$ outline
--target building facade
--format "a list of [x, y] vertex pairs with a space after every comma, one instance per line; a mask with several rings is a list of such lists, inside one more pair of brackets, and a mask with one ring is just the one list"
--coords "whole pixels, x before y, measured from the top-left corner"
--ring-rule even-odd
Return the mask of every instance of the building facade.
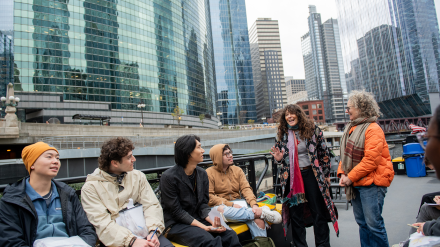
[[[16, 94], [22, 99], [19, 108], [25, 112], [22, 120], [30, 122], [44, 122], [51, 118], [58, 118], [61, 123], [71, 123], [73, 115], [80, 114], [111, 116], [111, 125], [138, 125], [141, 121], [141, 112], [137, 105], [143, 103], [144, 126], [178, 125], [171, 114], [178, 105], [183, 111], [181, 124], [197, 127], [217, 127], [215, 103], [216, 101], [210, 16], [208, 0], [181, 1], [149, 0], [138, 1], [130, 0], [72, 0], [68, 1], [16, 0], [3, 0], [14, 6], [13, 27], [15, 75], [14, 84]], [[199, 119], [200, 113], [208, 116], [203, 125]], [[0, 15], [0, 23], [10, 17]]]
[[342, 54], [339, 33], [338, 22], [334, 19], [330, 19], [322, 23], [321, 16], [317, 11], [315, 6], [309, 5], [309, 15], [308, 20], [309, 32], [301, 37], [303, 58], [305, 71], [305, 80], [306, 90], [310, 99], [316, 99], [323, 100], [324, 104], [325, 114], [327, 123], [331, 123], [343, 121], [345, 113], [344, 108], [344, 103], [347, 97], [347, 89], [343, 67]]
[[359, 90], [364, 89], [374, 94], [383, 114], [383, 118], [399, 118], [431, 115], [436, 106], [440, 103], [439, 94], [440, 66], [439, 31], [437, 17], [433, 0], [426, 1], [422, 0], [380, 0], [373, 6], [363, 2], [356, 2], [345, 0], [337, 0], [338, 16], [344, 62], [344, 68], [349, 90]]
[[252, 69], [252, 65], [248, 31], [245, 0], [210, 0], [210, 11], [213, 42], [213, 55], [215, 63], [215, 79], [217, 87], [217, 109], [218, 115], [222, 124], [227, 125], [243, 124], [248, 122], [248, 120], [257, 120], [255, 96]]
[[[270, 18], [258, 18], [249, 30], [249, 36], [251, 49], [252, 63], [257, 107], [257, 116], [259, 120], [269, 118], [271, 117], [273, 112], [282, 108], [287, 102], [287, 97], [285, 87], [285, 83], [279, 30], [278, 21]], [[273, 96], [276, 98], [269, 98]]]
[[302, 91], [306, 91], [305, 86], [305, 79], [293, 79], [293, 77], [286, 77], [286, 91], [287, 97], [292, 96], [292, 95]]
[[321, 100], [312, 100], [310, 101], [305, 101], [297, 102], [296, 104], [300, 106], [304, 111], [306, 115], [316, 123], [318, 124], [322, 124], [326, 123], [326, 120], [324, 108], [324, 102]]
[[295, 104], [300, 101], [306, 101], [308, 100], [308, 96], [307, 91], [300, 91], [296, 93], [295, 93], [290, 96], [288, 96], [288, 104]]

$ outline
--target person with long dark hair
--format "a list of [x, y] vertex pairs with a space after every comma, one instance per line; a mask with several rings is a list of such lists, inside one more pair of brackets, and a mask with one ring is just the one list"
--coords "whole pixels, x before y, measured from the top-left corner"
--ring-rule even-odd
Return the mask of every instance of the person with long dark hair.
[[308, 246], [306, 240], [306, 231], [304, 227], [314, 225], [315, 242], [316, 246], [330, 246], [328, 221], [332, 221], [337, 237], [339, 234], [336, 209], [330, 197], [330, 181], [329, 177], [330, 173], [330, 154], [323, 136], [322, 130], [311, 121], [306, 115], [299, 105], [286, 105], [280, 117], [276, 144], [271, 150], [276, 163], [281, 165], [280, 179], [282, 187], [283, 217], [283, 224], [286, 231], [290, 221], [292, 228], [292, 235], [295, 246], [299, 247]]
[[208, 176], [205, 170], [197, 166], [203, 159], [204, 150], [201, 145], [199, 137], [194, 135], [186, 135], [177, 139], [174, 150], [174, 154], [176, 165], [164, 172], [160, 180], [161, 200], [166, 228], [164, 234], [170, 240], [179, 244], [193, 247], [230, 246], [235, 247], [240, 245], [237, 234], [233, 230], [228, 230], [220, 225], [220, 218], [215, 218], [213, 222], [208, 215], [211, 209], [208, 205], [209, 201], [209, 183]]

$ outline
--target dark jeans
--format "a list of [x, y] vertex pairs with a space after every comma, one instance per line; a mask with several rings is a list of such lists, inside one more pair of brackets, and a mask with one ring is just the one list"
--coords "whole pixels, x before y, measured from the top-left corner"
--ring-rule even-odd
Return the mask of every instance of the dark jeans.
[[382, 211], [387, 188], [372, 184], [371, 186], [362, 186], [354, 188], [355, 195], [355, 199], [352, 199], [353, 211], [356, 221], [359, 226], [359, 231], [361, 246], [364, 247], [389, 247], [387, 234], [382, 216]]
[[[198, 227], [184, 224], [175, 224], [168, 233], [167, 238], [172, 241], [179, 244], [192, 247], [216, 247], [220, 246], [229, 247], [237, 247], [241, 246], [237, 234], [232, 230], [227, 230], [222, 233], [211, 233], [204, 230]], [[198, 220], [202, 223], [206, 225], [211, 225], [204, 220]]]
[[[315, 245], [325, 247], [330, 246], [329, 229], [325, 214], [326, 206], [317, 182], [312, 169], [311, 168], [306, 170], [301, 171], [305, 192], [305, 196], [308, 202], [308, 206], [310, 209], [313, 219], [315, 241]], [[304, 204], [299, 204], [299, 205], [291, 207], [289, 209], [292, 227], [292, 237], [296, 247], [304, 247], [308, 246], [306, 240], [306, 230], [304, 224]]]
[[172, 244], [168, 239], [161, 235], [158, 239], [160, 243], [160, 247], [172, 247], [175, 245], [172, 245]]

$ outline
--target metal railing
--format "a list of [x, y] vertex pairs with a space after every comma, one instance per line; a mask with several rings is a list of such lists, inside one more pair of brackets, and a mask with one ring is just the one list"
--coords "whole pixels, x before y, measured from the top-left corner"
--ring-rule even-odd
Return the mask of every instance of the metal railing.
[[[257, 193], [262, 182], [267, 172], [270, 167], [271, 159], [271, 155], [268, 153], [262, 153], [264, 154], [246, 155], [238, 156], [234, 157], [234, 164], [242, 168], [252, 189], [255, 195]], [[168, 167], [163, 167], [146, 169], [138, 170], [147, 175], [148, 180], [153, 189], [155, 189], [156, 194], [160, 197], [159, 186], [159, 182], [162, 175], [166, 170], [173, 166], [166, 166]], [[72, 184], [85, 182], [87, 176], [82, 176], [78, 177], [72, 177], [68, 178], [56, 179], [58, 181], [63, 182], [67, 184]], [[261, 173], [257, 181], [256, 171], [256, 162], [264, 162], [264, 166]], [[205, 169], [213, 165], [211, 159], [207, 159], [197, 165]], [[7, 185], [0, 185], [0, 192], [3, 192]], [[80, 190], [77, 190], [77, 194], [80, 195]]]
[[[67, 149], [79, 149], [100, 148], [104, 142], [116, 136], [57, 136], [55, 137], [50, 137], [42, 138], [39, 140], [49, 144], [60, 150]], [[234, 131], [227, 130], [216, 133], [201, 134], [197, 135], [202, 139], [202, 144], [206, 141], [215, 140], [235, 138], [256, 136], [260, 135], [271, 134], [275, 135], [277, 129], [264, 129], [262, 130], [256, 130]], [[133, 141], [136, 147], [155, 147], [160, 146], [173, 145], [174, 143], [180, 135], [173, 135], [171, 136], [159, 136], [155, 137], [141, 136], [128, 136], [128, 138]], [[182, 135], [187, 134], [184, 131]]]

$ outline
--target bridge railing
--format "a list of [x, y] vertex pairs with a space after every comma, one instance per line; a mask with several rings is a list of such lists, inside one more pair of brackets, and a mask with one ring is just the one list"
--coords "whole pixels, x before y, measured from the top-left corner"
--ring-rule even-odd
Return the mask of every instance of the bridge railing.
[[[100, 148], [105, 141], [115, 137], [113, 136], [56, 136], [54, 137], [50, 137], [42, 138], [39, 140], [47, 143], [55, 147], [60, 150], [67, 149], [79, 149]], [[273, 134], [275, 137], [276, 129], [261, 129], [257, 130], [233, 131], [228, 130], [220, 131], [217, 133], [202, 134], [198, 135], [204, 141], [238, 138], [249, 137], [268, 134]], [[160, 146], [173, 145], [174, 143], [180, 135], [174, 135], [172, 136], [159, 136], [155, 137], [139, 136], [130, 136], [126, 137], [133, 141], [136, 147], [155, 147]]]

